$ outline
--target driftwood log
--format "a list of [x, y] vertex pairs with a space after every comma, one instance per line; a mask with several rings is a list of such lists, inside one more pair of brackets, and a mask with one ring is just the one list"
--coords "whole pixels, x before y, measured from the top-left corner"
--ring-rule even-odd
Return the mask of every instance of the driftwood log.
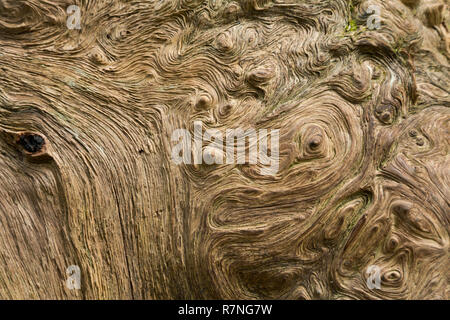
[[[449, 299], [450, 96], [448, 0], [235, 0], [70, 0], [0, 0], [0, 299], [259, 299]], [[250, 128], [279, 130], [279, 168], [275, 175], [261, 175], [260, 164], [176, 164], [172, 159], [173, 131], [180, 128], [193, 132], [194, 121], [201, 121], [204, 129]], [[80, 288], [68, 286], [68, 278], [79, 271]]]

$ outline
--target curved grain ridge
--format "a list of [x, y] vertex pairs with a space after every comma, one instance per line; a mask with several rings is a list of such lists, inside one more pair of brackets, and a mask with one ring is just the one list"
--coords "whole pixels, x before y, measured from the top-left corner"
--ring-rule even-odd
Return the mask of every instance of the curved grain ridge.
[[[0, 0], [0, 271], [0, 298], [118, 299], [448, 299], [450, 165], [449, 148], [450, 98], [448, 0], [350, 0], [249, 0], [75, 1]], [[234, 128], [279, 130], [279, 168], [275, 175], [261, 175], [261, 163], [217, 164], [175, 164], [171, 159], [175, 129], [186, 129], [194, 136], [196, 122], [221, 132]], [[68, 289], [66, 269], [73, 264], [81, 268], [81, 290]], [[373, 289], [368, 286], [371, 265], [379, 268], [382, 287]], [[67, 27], [69, 5], [80, 8], [79, 26]], [[205, 153], [219, 152], [203, 147]]]

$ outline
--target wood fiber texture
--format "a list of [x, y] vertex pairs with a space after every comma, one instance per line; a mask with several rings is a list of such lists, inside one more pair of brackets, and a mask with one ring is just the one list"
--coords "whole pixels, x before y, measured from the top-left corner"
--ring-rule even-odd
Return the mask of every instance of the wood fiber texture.
[[[448, 0], [354, 1], [342, 0], [164, 0], [160, 1], [128, 0], [0, 0], [0, 298], [7, 299], [432, 299], [449, 299], [450, 114], [449, 83], [450, 42]], [[194, 121], [202, 121], [204, 128], [280, 129], [279, 170], [274, 176], [260, 175], [259, 164], [176, 164], [171, 160], [172, 132], [180, 127], [192, 131]], [[81, 290], [68, 290], [66, 269], [73, 264], [81, 268]], [[80, 6], [80, 29], [67, 27], [69, 5]], [[372, 265], [380, 267], [381, 288], [368, 288], [368, 269]], [[380, 8], [380, 28], [367, 28], [371, 4]]]

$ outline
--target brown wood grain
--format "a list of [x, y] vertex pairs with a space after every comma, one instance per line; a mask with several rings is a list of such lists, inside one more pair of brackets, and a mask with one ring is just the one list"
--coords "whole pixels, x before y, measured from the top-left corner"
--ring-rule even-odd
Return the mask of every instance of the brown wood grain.
[[[450, 101], [450, 45], [448, 0], [331, 1], [325, 0], [167, 0], [155, 1], [133, 0], [0, 0], [0, 299], [449, 299]], [[176, 164], [171, 160], [173, 131], [180, 128], [194, 133], [194, 121], [201, 121], [204, 129], [279, 129], [279, 169], [274, 176], [260, 174], [261, 164]], [[81, 267], [81, 289], [71, 291], [66, 285], [68, 266]], [[373, 290], [367, 286], [370, 265], [380, 269], [381, 287]], [[380, 9], [380, 27], [372, 30], [368, 26], [370, 4]], [[73, 15], [66, 10], [71, 4], [80, 7], [79, 29], [66, 25]]]

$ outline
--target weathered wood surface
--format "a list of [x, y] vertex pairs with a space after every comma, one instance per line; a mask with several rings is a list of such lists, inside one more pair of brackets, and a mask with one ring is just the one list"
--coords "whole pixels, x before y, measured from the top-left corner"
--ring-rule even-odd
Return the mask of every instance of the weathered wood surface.
[[[0, 0], [0, 298], [116, 299], [205, 298], [355, 299], [400, 298], [448, 299], [450, 166], [449, 143], [449, 45], [447, 0], [370, 1], [320, 0], [208, 0], [125, 1]], [[280, 130], [280, 167], [276, 176], [262, 176], [257, 165], [175, 165], [171, 159], [171, 133], [178, 128], [192, 129], [194, 121], [200, 120], [206, 128], [270, 128]], [[81, 268], [81, 290], [68, 290], [66, 269], [73, 264]], [[374, 265], [380, 267], [381, 289], [367, 287], [367, 268]], [[80, 6], [80, 29], [67, 27], [67, 6]], [[380, 28], [372, 30], [367, 26], [369, 4], [380, 7]]]

